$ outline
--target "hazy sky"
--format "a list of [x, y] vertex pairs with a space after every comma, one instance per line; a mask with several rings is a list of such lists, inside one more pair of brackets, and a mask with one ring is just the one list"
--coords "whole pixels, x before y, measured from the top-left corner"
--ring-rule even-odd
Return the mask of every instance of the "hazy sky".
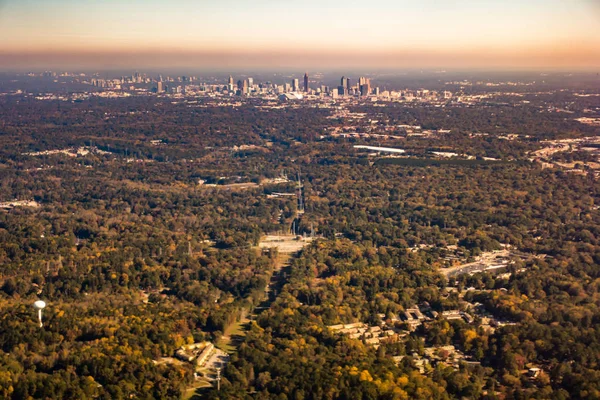
[[329, 67], [358, 66], [451, 68], [456, 67], [495, 67], [600, 68], [600, 0], [295, 0], [19, 0], [0, 0], [0, 67], [23, 66], [101, 66], [105, 67], [194, 66], [205, 67], [234, 66]]

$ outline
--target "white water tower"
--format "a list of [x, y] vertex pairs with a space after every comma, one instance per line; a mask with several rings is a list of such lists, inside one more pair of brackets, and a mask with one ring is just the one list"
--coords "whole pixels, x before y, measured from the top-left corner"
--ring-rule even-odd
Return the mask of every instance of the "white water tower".
[[34, 303], [34, 307], [38, 312], [38, 317], [40, 324], [40, 328], [43, 327], [42, 318], [42, 310], [46, 307], [46, 303], [44, 301], [40, 300], [39, 300]]

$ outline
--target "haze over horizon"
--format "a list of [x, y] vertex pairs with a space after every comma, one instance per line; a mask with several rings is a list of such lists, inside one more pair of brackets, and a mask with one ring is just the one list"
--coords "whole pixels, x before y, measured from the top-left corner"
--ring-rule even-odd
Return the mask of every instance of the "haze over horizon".
[[331, 0], [306, 0], [299, 6], [286, 1], [260, 0], [253, 2], [226, 0], [217, 2], [178, 0], [168, 2], [157, 0], [102, 1], [46, 0], [0, 0], [0, 36], [6, 39], [0, 42], [0, 68], [146, 68], [177, 67], [228, 68], [292, 67], [301, 68], [375, 67], [382, 68], [514, 68], [572, 69], [593, 70], [600, 67], [600, 2], [595, 0], [529, 0], [527, 4], [514, 0], [459, 0], [451, 3], [434, 0], [414, 1], [374, 0], [370, 2]]

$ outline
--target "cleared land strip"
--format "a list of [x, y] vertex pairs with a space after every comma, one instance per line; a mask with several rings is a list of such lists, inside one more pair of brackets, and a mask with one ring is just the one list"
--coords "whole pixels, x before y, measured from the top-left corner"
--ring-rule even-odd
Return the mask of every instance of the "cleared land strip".
[[292, 254], [300, 251], [303, 247], [312, 242], [315, 239], [311, 237], [300, 237], [290, 234], [276, 235], [272, 234], [270, 235], [266, 235], [259, 243], [259, 248], [277, 248], [279, 253], [288, 254]]

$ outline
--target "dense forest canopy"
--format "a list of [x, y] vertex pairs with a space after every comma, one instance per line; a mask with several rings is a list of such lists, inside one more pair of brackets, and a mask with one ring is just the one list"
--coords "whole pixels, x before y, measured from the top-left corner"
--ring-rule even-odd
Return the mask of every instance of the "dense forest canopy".
[[[556, 90], [548, 85], [515, 94], [506, 90], [475, 105], [449, 102], [442, 107], [425, 103], [375, 102], [280, 104], [250, 98], [234, 106], [199, 97], [192, 102], [148, 95], [112, 99], [93, 96], [83, 101], [41, 100], [26, 93], [0, 96], [0, 398], [50, 398], [77, 399], [179, 398], [199, 380], [193, 363], [168, 362], [181, 346], [208, 341], [232, 353], [217, 390], [207, 387], [195, 395], [213, 399], [301, 399], [600, 398], [600, 185], [596, 169], [599, 127], [575, 120], [598, 110], [598, 103], [574, 94], [582, 89]], [[280, 253], [259, 246], [265, 235], [290, 233], [313, 238], [282, 267]], [[375, 347], [366, 338], [336, 333], [330, 326], [359, 324], [393, 332]], [[491, 254], [508, 254], [501, 270], [448, 273]], [[402, 159], [359, 151], [356, 144], [406, 149]], [[417, 307], [433, 316], [414, 326], [401, 317]], [[229, 344], [231, 327], [248, 318], [243, 335], [232, 349]], [[44, 328], [39, 327], [33, 301], [45, 299]], [[486, 93], [487, 89], [474, 87], [464, 91]], [[453, 365], [453, 353], [463, 357]], [[568, 107], [571, 114], [553, 111]]]

